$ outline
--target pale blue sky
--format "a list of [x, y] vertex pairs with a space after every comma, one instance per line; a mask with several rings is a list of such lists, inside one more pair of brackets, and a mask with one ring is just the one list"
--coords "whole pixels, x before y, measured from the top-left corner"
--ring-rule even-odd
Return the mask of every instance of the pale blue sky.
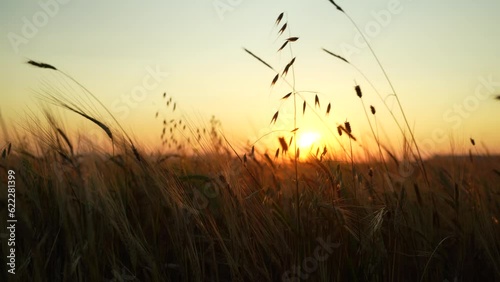
[[[0, 8], [1, 33], [0, 56], [3, 65], [0, 76], [1, 111], [11, 121], [17, 119], [27, 105], [35, 105], [34, 90], [41, 89], [40, 79], [47, 79], [48, 73], [22, 64], [27, 58], [50, 63], [69, 73], [101, 98], [128, 128], [137, 134], [155, 138], [161, 127], [153, 118], [165, 90], [178, 101], [179, 108], [194, 121], [205, 120], [213, 113], [220, 118], [229, 137], [251, 140], [270, 129], [269, 120], [280, 105], [279, 98], [290, 91], [281, 82], [271, 91], [269, 86], [274, 74], [243, 51], [245, 46], [281, 70], [290, 59], [289, 51], [275, 54], [284, 38], [276, 39], [274, 21], [280, 12], [287, 12], [291, 35], [301, 37], [293, 46], [298, 89], [320, 91], [320, 99], [333, 102], [332, 124], [349, 119], [362, 138], [368, 129], [359, 101], [353, 91], [354, 81], [359, 82], [365, 93], [365, 104], [375, 104], [380, 113], [379, 121], [387, 118], [380, 102], [360, 75], [347, 65], [320, 51], [323, 47], [345, 56], [365, 72], [384, 96], [391, 92], [367, 48], [358, 48], [354, 39], [356, 32], [345, 16], [339, 12], [326, 0], [302, 1], [227, 0], [167, 1], [96, 1], [66, 0], [64, 4], [53, 1], [22, 1], [2, 1]], [[498, 126], [500, 103], [491, 97], [500, 92], [500, 85], [495, 86], [487, 100], [472, 99], [480, 77], [491, 78], [500, 82], [500, 30], [498, 23], [500, 1], [488, 0], [480, 1], [378, 0], [373, 1], [336, 1], [362, 27], [378, 22], [373, 15], [387, 9], [389, 3], [398, 3], [399, 13], [391, 15], [390, 21], [368, 37], [392, 80], [419, 140], [432, 139], [436, 150], [449, 148], [449, 141], [440, 137], [451, 134], [458, 144], [471, 136], [486, 143], [490, 149], [499, 151], [500, 137]], [[128, 95], [148, 74], [147, 68], [158, 68], [169, 74], [142, 100], [129, 109], [130, 115], [117, 110], [123, 95]], [[40, 3], [57, 3], [58, 10], [26, 42], [14, 47], [8, 34], [23, 36], [24, 17], [33, 24], [33, 16], [44, 13]], [[461, 118], [454, 106], [468, 102], [473, 103]], [[312, 119], [303, 122], [303, 127], [313, 128], [319, 122]], [[350, 56], [345, 52], [347, 45], [360, 51]], [[392, 122], [381, 122], [389, 133], [393, 130]], [[235, 5], [224, 11], [215, 9], [230, 6]], [[287, 105], [280, 108], [285, 113]]]

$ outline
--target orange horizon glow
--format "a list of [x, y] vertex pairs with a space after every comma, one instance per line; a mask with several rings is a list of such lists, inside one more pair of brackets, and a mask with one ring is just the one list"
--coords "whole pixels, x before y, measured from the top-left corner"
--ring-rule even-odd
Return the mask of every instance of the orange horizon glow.
[[[279, 133], [260, 138], [273, 131], [290, 132], [295, 126], [292, 98], [281, 99], [292, 90], [298, 92], [296, 109], [298, 133], [316, 132], [319, 136], [317, 141], [312, 136], [298, 141], [302, 152], [311, 146], [330, 146], [332, 154], [350, 154], [349, 139], [336, 135], [336, 125], [348, 120], [358, 141], [352, 143], [354, 155], [377, 155], [376, 139], [398, 155], [402, 155], [411, 128], [424, 157], [448, 153], [467, 154], [471, 149], [482, 154], [500, 154], [500, 133], [497, 129], [500, 104], [494, 97], [500, 93], [500, 57], [496, 55], [500, 40], [500, 30], [494, 28], [500, 1], [485, 1], [480, 4], [465, 2], [455, 6], [452, 14], [447, 3], [439, 2], [430, 10], [421, 2], [401, 1], [386, 24], [380, 18], [388, 8], [386, 1], [378, 0], [363, 4], [347, 1], [342, 4], [365, 33], [394, 85], [408, 121], [406, 125], [390, 87], [367, 46], [360, 43], [359, 35], [347, 19], [326, 1], [305, 6], [301, 1], [278, 2], [252, 1], [223, 12], [215, 10], [211, 4], [193, 5], [187, 2], [153, 2], [122, 5], [107, 1], [88, 4], [72, 1], [60, 6], [57, 13], [43, 26], [28, 29], [26, 21], [33, 22], [33, 15], [43, 12], [36, 2], [10, 1], [2, 4], [0, 21], [5, 35], [0, 43], [0, 56], [5, 65], [0, 71], [1, 110], [4, 121], [12, 131], [22, 131], [26, 115], [40, 108], [39, 93], [50, 95], [61, 90], [76, 103], [85, 103], [97, 119], [109, 123], [110, 117], [94, 100], [92, 106], [79, 87], [57, 73], [27, 65], [26, 60], [31, 59], [55, 65], [91, 91], [117, 119], [127, 133], [151, 150], [161, 148], [162, 121], [183, 118], [194, 128], [208, 128], [212, 114], [221, 121], [223, 133], [231, 142], [242, 148], [259, 140], [258, 146], [272, 150], [278, 147]], [[103, 139], [100, 129], [73, 113], [64, 113], [62, 120], [68, 129], [85, 132], [96, 140]], [[270, 87], [276, 74], [241, 48], [252, 51], [281, 74], [285, 66], [295, 57], [295, 64]], [[279, 36], [276, 16], [285, 11], [288, 29]], [[325, 48], [346, 58], [350, 65], [327, 54], [320, 49]], [[163, 93], [175, 100], [177, 111], [165, 104]], [[285, 39], [293, 36], [299, 38], [277, 53]], [[363, 105], [354, 90], [354, 85], [360, 85], [363, 92]], [[279, 116], [274, 124], [270, 124], [271, 117], [279, 110]], [[368, 111], [371, 105], [377, 109], [375, 117]], [[303, 114], [303, 100], [309, 105]], [[330, 103], [332, 111], [326, 114], [326, 107]], [[476, 140], [475, 147], [470, 144], [470, 137]], [[0, 146], [8, 138], [1, 136]], [[188, 138], [178, 131], [178, 138]], [[463, 25], [463, 18], [469, 19], [467, 25]], [[29, 29], [33, 34], [24, 36]], [[362, 75], [352, 65], [362, 70]]]

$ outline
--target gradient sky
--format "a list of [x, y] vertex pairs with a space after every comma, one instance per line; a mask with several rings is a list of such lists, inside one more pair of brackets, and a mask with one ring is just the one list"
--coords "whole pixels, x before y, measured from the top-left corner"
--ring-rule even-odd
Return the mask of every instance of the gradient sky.
[[[384, 97], [392, 92], [367, 47], [356, 43], [356, 31], [346, 17], [325, 0], [303, 1], [268, 0], [100, 1], [65, 0], [20, 1], [2, 1], [0, 8], [1, 34], [0, 55], [3, 66], [0, 71], [1, 112], [8, 122], [15, 125], [23, 119], [25, 110], [37, 108], [36, 92], [43, 87], [41, 82], [55, 80], [49, 71], [33, 68], [23, 63], [28, 59], [49, 63], [65, 71], [91, 90], [114, 113], [125, 128], [150, 144], [157, 142], [162, 126], [153, 116], [163, 104], [161, 96], [164, 91], [178, 103], [178, 112], [195, 124], [207, 123], [212, 113], [221, 121], [227, 138], [243, 143], [255, 141], [258, 137], [273, 129], [293, 129], [290, 118], [292, 112], [291, 103], [282, 104], [280, 98], [291, 90], [280, 80], [271, 90], [270, 85], [274, 73], [242, 50], [246, 47], [280, 70], [292, 59], [288, 47], [280, 55], [276, 52], [286, 37], [277, 38], [274, 22], [280, 12], [285, 12], [290, 29], [285, 34], [300, 37], [293, 45], [296, 89], [318, 91], [323, 109], [328, 102], [332, 102], [332, 115], [320, 121], [312, 114], [299, 121], [301, 131], [320, 131], [324, 139], [331, 138], [324, 125], [332, 128], [348, 119], [362, 143], [373, 141], [361, 104], [354, 91], [355, 82], [363, 89], [366, 106], [374, 105], [378, 111], [379, 132], [397, 148], [402, 146], [395, 127], [383, 105], [369, 85], [353, 68], [321, 51], [323, 47], [343, 56], [364, 71]], [[338, 2], [365, 32], [393, 83], [417, 137], [429, 151], [450, 151], [450, 141], [458, 148], [469, 148], [468, 139], [472, 137], [492, 151], [500, 152], [499, 112], [500, 102], [492, 97], [500, 94], [500, 29], [498, 23], [500, 0], [471, 1], [387, 0], [339, 1]], [[123, 101], [149, 74], [148, 69], [158, 69], [168, 74], [140, 101], [132, 102], [125, 111]], [[280, 108], [280, 117], [275, 127], [268, 124], [272, 116]], [[44, 3], [50, 3], [51, 14], [43, 24]], [[25, 36], [27, 22], [34, 25], [37, 30]], [[394, 99], [390, 97], [386, 101], [398, 113]], [[77, 126], [93, 126], [76, 117]], [[309, 103], [314, 104], [314, 96], [307, 95]], [[378, 16], [389, 13], [391, 20]], [[73, 122], [74, 115], [68, 115], [68, 122]], [[494, 81], [485, 88], [484, 81]], [[14, 42], [22, 36], [26, 40]]]

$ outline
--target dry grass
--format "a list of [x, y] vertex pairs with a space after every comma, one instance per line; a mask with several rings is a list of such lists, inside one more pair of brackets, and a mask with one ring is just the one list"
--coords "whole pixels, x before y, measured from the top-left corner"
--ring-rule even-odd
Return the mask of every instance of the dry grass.
[[[8, 168], [17, 172], [18, 237], [17, 244], [19, 261], [17, 278], [21, 281], [100, 281], [127, 274], [134, 281], [279, 281], [286, 272], [308, 257], [313, 257], [319, 238], [341, 243], [315, 270], [307, 273], [310, 281], [413, 281], [417, 279], [437, 281], [449, 280], [474, 281], [499, 278], [500, 247], [498, 243], [500, 232], [498, 221], [500, 214], [498, 176], [494, 171], [500, 159], [488, 158], [476, 159], [473, 166], [469, 162], [448, 158], [429, 160], [426, 164], [431, 172], [432, 186], [427, 188], [422, 176], [417, 173], [402, 177], [387, 176], [383, 170], [372, 169], [380, 164], [356, 163], [356, 172], [348, 164], [328, 157], [298, 163], [301, 213], [301, 228], [295, 222], [294, 169], [292, 162], [268, 161], [264, 154], [255, 153], [245, 163], [224, 152], [196, 157], [183, 156], [156, 162], [157, 156], [148, 156], [140, 163], [126, 147], [113, 158], [104, 152], [82, 155], [78, 158], [68, 157], [71, 162], [57, 154], [59, 144], [38, 144], [46, 154], [39, 156], [25, 154], [14, 144], [11, 154], [0, 162], [0, 173], [4, 179]], [[354, 174], [357, 190], [355, 194], [349, 181]], [[391, 166], [389, 171], [398, 172], [398, 166]]]
[[[106, 151], [80, 151], [79, 138], [70, 135], [49, 112], [45, 112], [46, 121], [37, 121], [38, 126], [30, 131], [31, 147], [20, 139], [1, 147], [0, 174], [4, 180], [9, 169], [15, 170], [17, 179], [16, 202], [18, 207], [17, 246], [18, 261], [17, 278], [21, 281], [210, 281], [296, 281], [291, 278], [306, 277], [311, 281], [444, 281], [474, 281], [500, 278], [500, 229], [498, 220], [500, 216], [499, 157], [487, 156], [475, 150], [474, 162], [460, 157], [435, 158], [426, 162], [432, 181], [429, 187], [415, 165], [403, 161], [412, 157], [408, 150], [401, 160], [394, 156], [394, 163], [383, 168], [381, 159], [369, 163], [345, 162], [343, 156], [328, 155], [326, 148], [303, 161], [285, 158], [294, 138], [278, 137], [282, 158], [278, 158], [278, 149], [273, 160], [266, 152], [258, 152], [253, 145], [240, 159], [238, 152], [228, 142], [222, 143], [217, 133], [220, 123], [212, 117], [210, 130], [195, 128], [181, 120], [162, 121], [179, 132], [189, 131], [203, 149], [196, 154], [138, 154], [141, 148], [131, 147], [125, 136], [115, 135], [116, 149], [113, 155]], [[323, 260], [314, 260], [321, 240], [332, 243], [333, 248]], [[337, 126], [341, 132], [350, 136], [352, 129], [349, 122]], [[176, 141], [184, 146], [193, 146], [185, 139]], [[163, 98], [169, 102], [168, 110], [173, 110], [172, 99]], [[301, 213], [297, 222], [297, 198]], [[5, 207], [7, 200], [3, 195], [0, 201]], [[181, 138], [173, 133], [168, 140]]]

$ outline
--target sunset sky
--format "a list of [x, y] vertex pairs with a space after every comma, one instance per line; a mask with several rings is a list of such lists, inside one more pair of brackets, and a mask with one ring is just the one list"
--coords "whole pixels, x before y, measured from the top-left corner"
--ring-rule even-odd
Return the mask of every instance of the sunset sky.
[[[336, 125], [348, 120], [361, 144], [373, 143], [373, 139], [360, 101], [353, 90], [357, 82], [361, 87], [366, 108], [373, 104], [377, 109], [377, 122], [381, 138], [399, 149], [402, 141], [387, 110], [365, 79], [355, 69], [320, 50], [325, 48], [343, 56], [364, 72], [399, 117], [399, 112], [389, 86], [369, 50], [359, 39], [356, 30], [345, 16], [326, 0], [303, 1], [265, 0], [112, 1], [52, 0], [22, 1], [2, 1], [0, 8], [1, 31], [0, 54], [2, 65], [0, 77], [1, 113], [10, 126], [21, 126], [26, 113], [39, 107], [37, 96], [46, 82], [62, 82], [52, 71], [34, 68], [24, 63], [29, 59], [51, 64], [69, 74], [99, 97], [125, 128], [147, 144], [153, 145], [158, 141], [162, 126], [155, 114], [159, 108], [167, 115], [162, 97], [163, 91], [177, 103], [176, 117], [182, 116], [196, 126], [208, 123], [212, 114], [221, 120], [225, 135], [235, 143], [253, 142], [271, 130], [293, 129], [291, 100], [285, 103], [279, 99], [292, 90], [280, 79], [274, 87], [270, 86], [275, 73], [246, 53], [242, 48], [247, 48], [281, 71], [292, 58], [289, 47], [277, 54], [278, 49], [289, 35], [300, 37], [292, 45], [295, 62], [295, 81], [297, 90], [317, 91], [321, 103], [320, 120], [308, 108], [305, 120], [299, 119], [300, 132], [320, 133], [319, 142], [330, 142]], [[411, 126], [427, 153], [449, 151], [452, 144], [461, 150], [468, 150], [470, 137], [474, 138], [482, 150], [484, 145], [492, 152], [500, 153], [500, 101], [493, 98], [500, 93], [500, 30], [498, 23], [500, 4], [499, 0], [465, 1], [396, 0], [344, 1], [338, 0], [338, 4], [347, 12], [365, 33], [386, 70], [400, 98]], [[283, 11], [289, 28], [282, 37], [277, 38], [276, 18]], [[92, 124], [68, 113], [67, 122], [82, 128], [93, 128]], [[149, 85], [145, 95], [135, 99], [137, 89], [144, 88], [145, 80]], [[278, 109], [280, 113], [276, 125], [270, 125], [271, 118]], [[323, 117], [329, 101], [333, 107], [329, 117]], [[305, 93], [308, 103], [314, 106], [314, 95]], [[277, 146], [275, 136], [263, 141]], [[286, 78], [293, 81], [292, 72]]]

